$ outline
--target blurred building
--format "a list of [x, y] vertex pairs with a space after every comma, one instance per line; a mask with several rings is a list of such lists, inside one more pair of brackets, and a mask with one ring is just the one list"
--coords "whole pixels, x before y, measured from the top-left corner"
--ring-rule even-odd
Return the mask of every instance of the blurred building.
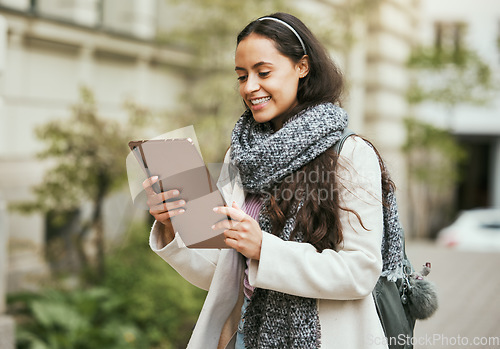
[[[80, 86], [87, 86], [95, 93], [100, 112], [106, 116], [116, 118], [124, 118], [123, 102], [128, 98], [154, 109], [166, 109], [175, 105], [178, 96], [183, 90], [186, 79], [183, 72], [190, 60], [190, 54], [184, 51], [160, 45], [155, 41], [160, 2], [155, 0], [131, 1], [103, 1], [89, 0], [59, 1], [55, 0], [21, 1], [0, 0], [0, 14], [4, 24], [1, 34], [3, 45], [0, 57], [0, 190], [7, 202], [30, 198], [30, 186], [39, 182], [43, 172], [42, 165], [33, 157], [39, 150], [40, 143], [34, 136], [34, 127], [51, 119], [69, 117], [68, 107], [77, 101]], [[20, 283], [26, 285], [22, 270], [37, 267], [42, 274], [45, 268], [42, 256], [44, 240], [44, 217], [37, 215], [23, 216], [12, 213], [10, 228], [8, 286], [10, 290], [17, 289]]]
[[164, 110], [175, 105], [186, 84], [186, 73], [192, 55], [184, 49], [160, 45], [156, 39], [160, 18], [168, 18], [168, 9], [163, 0], [0, 0], [0, 200], [0, 334], [0, 348], [14, 348], [6, 341], [13, 338], [12, 323], [3, 320], [5, 292], [32, 288], [48, 270], [44, 257], [45, 231], [45, 217], [39, 214], [25, 216], [15, 213], [6, 214], [6, 204], [31, 198], [31, 187], [41, 180], [45, 168], [34, 156], [41, 148], [34, 136], [35, 127], [52, 119], [61, 119], [69, 116], [69, 107], [79, 99], [79, 86], [87, 86], [95, 93], [100, 113], [109, 118], [125, 118], [124, 102], [128, 99], [157, 110]]
[[420, 42], [428, 46], [449, 44], [456, 46], [463, 45], [475, 51], [490, 68], [497, 87], [492, 100], [485, 106], [474, 106], [463, 104], [458, 105], [454, 108], [448, 109], [429, 103], [420, 108], [419, 113], [422, 118], [442, 128], [451, 130], [458, 138], [461, 144], [468, 152], [467, 162], [463, 168], [462, 179], [457, 191], [457, 209], [468, 209], [480, 207], [500, 207], [500, 19], [500, 7], [498, 1], [492, 0], [463, 1], [443, 0], [437, 1], [429, 0], [421, 0], [421, 19], [418, 32]]

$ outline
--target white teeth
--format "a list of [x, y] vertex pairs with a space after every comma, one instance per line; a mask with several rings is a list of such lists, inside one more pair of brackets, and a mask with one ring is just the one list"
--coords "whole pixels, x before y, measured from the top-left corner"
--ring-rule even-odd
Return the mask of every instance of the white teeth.
[[251, 102], [253, 105], [257, 105], [268, 101], [272, 98], [270, 97], [265, 97], [263, 98], [262, 98], [251, 100]]

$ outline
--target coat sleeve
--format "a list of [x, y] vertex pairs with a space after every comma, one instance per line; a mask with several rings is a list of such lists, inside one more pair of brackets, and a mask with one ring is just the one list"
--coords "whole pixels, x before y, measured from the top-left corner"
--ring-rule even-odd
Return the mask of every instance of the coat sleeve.
[[348, 211], [340, 210], [340, 216], [343, 232], [343, 243], [337, 250], [325, 249], [320, 254], [312, 244], [284, 241], [274, 235], [264, 232], [260, 260], [250, 260], [249, 281], [252, 286], [304, 297], [324, 299], [347, 300], [364, 298], [372, 292], [382, 269], [381, 244], [383, 229], [383, 219], [381, 177], [377, 154], [364, 141], [356, 137], [351, 137], [345, 142], [337, 167], [337, 179], [339, 183], [341, 205], [358, 213], [362, 220], [363, 226], [354, 214]]
[[212, 280], [220, 253], [220, 249], [190, 249], [186, 247], [178, 233], [176, 234], [174, 239], [167, 245], [161, 248], [157, 246], [158, 236], [158, 229], [156, 220], [151, 231], [149, 244], [152, 250], [175, 269], [182, 277], [192, 284], [204, 290], [208, 290]]

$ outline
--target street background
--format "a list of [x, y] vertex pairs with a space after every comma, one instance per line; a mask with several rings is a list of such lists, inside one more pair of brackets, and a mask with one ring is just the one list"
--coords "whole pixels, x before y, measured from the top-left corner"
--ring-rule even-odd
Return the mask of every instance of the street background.
[[[500, 348], [500, 299], [499, 295], [500, 285], [500, 274], [497, 269], [500, 264], [500, 254], [465, 251], [456, 251], [441, 247], [429, 242], [411, 242], [407, 243], [407, 254], [417, 271], [426, 262], [432, 262], [432, 270], [427, 279], [436, 284], [439, 297], [439, 309], [430, 319], [417, 321], [415, 329], [415, 341], [424, 341], [424, 345], [416, 345], [415, 349], [436, 348]], [[472, 345], [473, 338], [480, 338], [485, 340], [491, 337], [495, 338], [497, 345]], [[432, 346], [427, 345], [426, 338], [433, 338]], [[461, 338], [466, 338], [466, 342], [460, 340], [453, 346], [454, 340]], [[468, 342], [468, 345], [460, 345]]]

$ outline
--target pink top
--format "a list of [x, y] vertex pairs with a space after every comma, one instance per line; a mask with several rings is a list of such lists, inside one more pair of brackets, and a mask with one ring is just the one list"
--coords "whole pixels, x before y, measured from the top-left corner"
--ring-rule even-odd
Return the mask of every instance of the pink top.
[[[243, 205], [242, 210], [257, 221], [259, 220], [259, 215], [262, 205], [261, 196], [257, 194], [247, 194], [245, 201]], [[249, 284], [248, 273], [250, 260], [248, 257], [246, 260], [246, 266], [244, 280], [244, 294], [246, 298], [250, 299], [253, 293], [254, 288]]]

